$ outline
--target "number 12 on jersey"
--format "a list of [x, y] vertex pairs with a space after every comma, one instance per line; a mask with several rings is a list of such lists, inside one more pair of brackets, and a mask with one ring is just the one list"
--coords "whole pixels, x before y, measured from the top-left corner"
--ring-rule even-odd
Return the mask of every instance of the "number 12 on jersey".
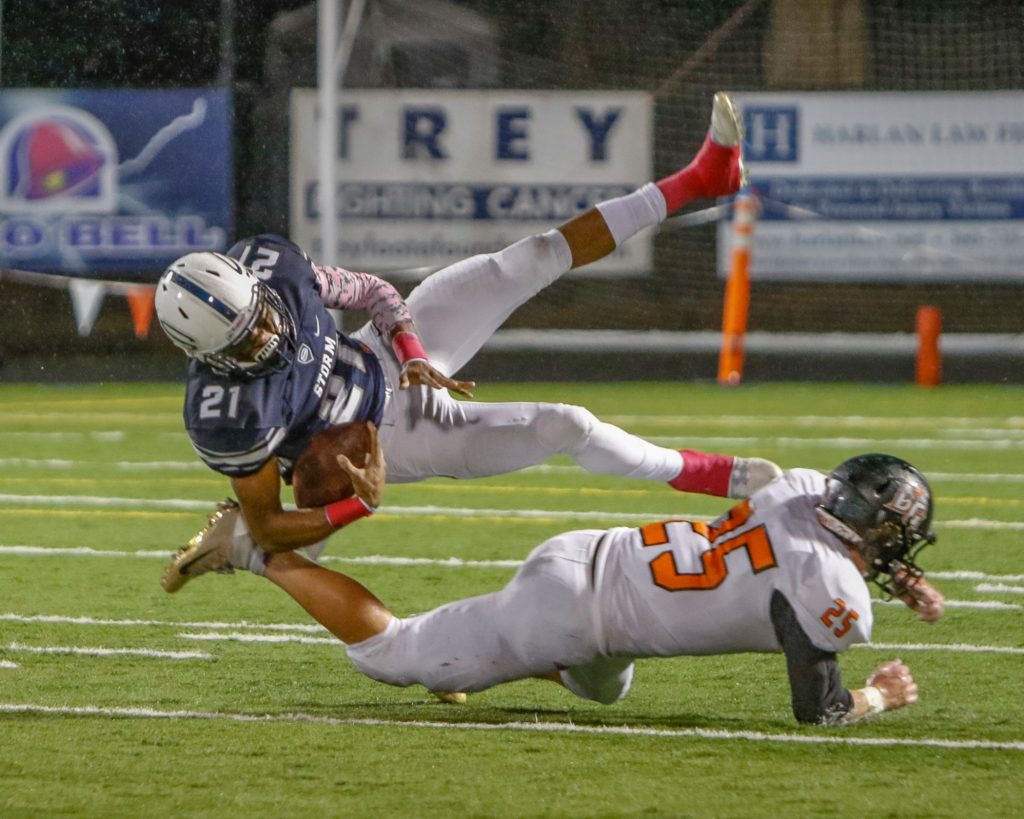
[[736, 549], [744, 549], [755, 573], [777, 567], [777, 562], [764, 525], [757, 526], [739, 534], [730, 536], [731, 532], [745, 523], [752, 513], [749, 502], [745, 502], [734, 507], [721, 525], [713, 527], [703, 523], [692, 523], [685, 521], [667, 521], [649, 524], [640, 529], [643, 544], [646, 548], [670, 543], [668, 523], [682, 523], [690, 525], [693, 531], [714, 545], [701, 554], [703, 571], [699, 572], [680, 572], [671, 549], [664, 550], [649, 563], [653, 581], [658, 586], [669, 591], [710, 590], [719, 587], [729, 574], [725, 556]]

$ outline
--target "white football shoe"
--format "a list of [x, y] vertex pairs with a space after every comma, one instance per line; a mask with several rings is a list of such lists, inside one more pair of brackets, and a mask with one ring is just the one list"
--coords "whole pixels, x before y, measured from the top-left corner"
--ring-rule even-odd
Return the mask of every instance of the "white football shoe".
[[728, 498], [745, 500], [783, 474], [783, 470], [776, 464], [766, 459], [755, 457], [747, 458], [735, 457], [729, 481]]
[[247, 530], [238, 503], [230, 498], [217, 504], [216, 510], [210, 517], [206, 526], [195, 535], [176, 554], [162, 574], [161, 585], [169, 593], [174, 593], [193, 578], [209, 572], [230, 574], [237, 568], [250, 570], [261, 574], [266, 555], [256, 546]]

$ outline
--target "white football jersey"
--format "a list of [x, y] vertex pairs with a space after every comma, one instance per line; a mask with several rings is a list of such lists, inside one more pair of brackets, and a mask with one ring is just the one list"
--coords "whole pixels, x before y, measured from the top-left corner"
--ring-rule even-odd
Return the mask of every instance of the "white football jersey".
[[638, 528], [610, 529], [596, 554], [594, 577], [602, 652], [638, 657], [781, 650], [770, 616], [770, 601], [776, 589], [785, 595], [812, 644], [824, 650], [837, 652], [870, 639], [872, 620], [871, 599], [866, 583], [841, 542], [819, 523], [814, 509], [825, 491], [826, 476], [814, 470], [793, 469], [713, 522], [660, 521]]

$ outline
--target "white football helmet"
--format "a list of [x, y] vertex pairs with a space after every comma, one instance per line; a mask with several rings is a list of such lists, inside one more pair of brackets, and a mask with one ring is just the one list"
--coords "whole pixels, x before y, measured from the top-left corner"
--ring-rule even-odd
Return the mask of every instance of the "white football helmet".
[[191, 356], [222, 372], [254, 379], [282, 369], [292, 363], [296, 342], [294, 322], [276, 291], [258, 279], [252, 271], [232, 258], [215, 252], [197, 252], [183, 256], [170, 265], [158, 281], [155, 299], [156, 312], [161, 326], [172, 342]]

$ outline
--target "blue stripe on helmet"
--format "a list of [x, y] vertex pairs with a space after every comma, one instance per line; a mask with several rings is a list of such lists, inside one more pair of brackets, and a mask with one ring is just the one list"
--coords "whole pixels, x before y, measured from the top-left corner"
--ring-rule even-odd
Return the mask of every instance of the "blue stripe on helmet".
[[171, 277], [171, 281], [177, 284], [201, 301], [207, 304], [232, 323], [237, 316], [237, 312], [224, 302], [188, 278], [175, 271]]

